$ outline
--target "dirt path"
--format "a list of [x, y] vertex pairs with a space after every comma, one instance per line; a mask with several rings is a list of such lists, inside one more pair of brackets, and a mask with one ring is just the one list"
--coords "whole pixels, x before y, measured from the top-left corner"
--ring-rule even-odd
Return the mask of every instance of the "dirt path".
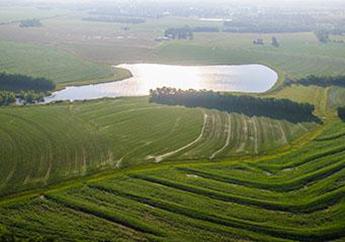
[[149, 158], [153, 158], [158, 163], [162, 161], [164, 159], [168, 157], [186, 149], [190, 147], [196, 143], [199, 142], [202, 137], [203, 137], [207, 121], [208, 115], [204, 112], [203, 111], [204, 117], [203, 126], [201, 130], [200, 134], [195, 140], [188, 144], [180, 148], [170, 152], [157, 156], [149, 156]]
[[214, 159], [216, 155], [217, 155], [223, 151], [228, 147], [230, 143], [231, 133], [231, 118], [230, 114], [227, 114], [228, 118], [227, 136], [226, 141], [223, 147], [213, 153], [210, 157], [210, 159]]

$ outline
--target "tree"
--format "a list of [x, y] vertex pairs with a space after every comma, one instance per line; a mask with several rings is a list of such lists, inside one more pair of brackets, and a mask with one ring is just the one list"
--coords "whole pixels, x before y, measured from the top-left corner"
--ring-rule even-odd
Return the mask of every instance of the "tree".
[[21, 21], [19, 26], [22, 28], [37, 27], [41, 27], [42, 25], [39, 19], [26, 19], [28, 20], [23, 20]]
[[193, 39], [193, 33], [192, 29], [188, 26], [184, 26], [186, 27], [178, 28], [170, 28], [165, 30], [164, 36], [173, 39], [189, 39], [189, 40]]
[[319, 41], [319, 42], [324, 43], [330, 42], [329, 41], [329, 35], [328, 31], [324, 30], [319, 30], [314, 32], [315, 34], [315, 35]]
[[343, 121], [345, 121], [345, 107], [339, 107], [337, 110], [338, 117]]
[[275, 36], [273, 36], [272, 39], [272, 46], [277, 47], [277, 49], [280, 45], [280, 44]]
[[0, 92], [0, 106], [6, 106], [12, 104], [16, 102], [16, 97], [14, 93], [13, 92], [1, 91]]

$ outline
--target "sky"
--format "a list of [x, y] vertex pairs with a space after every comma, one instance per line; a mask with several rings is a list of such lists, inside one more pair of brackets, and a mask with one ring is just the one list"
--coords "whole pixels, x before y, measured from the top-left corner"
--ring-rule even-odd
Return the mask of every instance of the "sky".
[[[272, 3], [281, 4], [282, 2], [289, 3], [297, 4], [304, 3], [310, 3], [312, 4], [316, 2], [326, 2], [323, 0], [272, 0], [226, 0], [222, 0], [222, 2], [226, 2], [228, 1], [229, 3], [233, 2], [237, 2], [256, 3], [262, 3], [260, 2], [268, 3], [268, 2]], [[23, 0], [21, 1], [32, 2], [62, 2], [66, 3], [79, 2], [91, 3], [89, 2], [114, 2], [114, 0]], [[186, 0], [136, 0], [134, 1], [142, 2], [148, 1], [165, 2], [179, 2], [177, 1], [185, 2], [187, 1]], [[216, 0], [187, 0], [188, 1], [195, 2], [202, 2], [204, 1], [213, 2]], [[327, 3], [334, 2], [342, 2], [345, 0], [327, 0]], [[123, 2], [129, 1], [133, 1], [134, 0], [119, 0]], [[15, 2], [15, 0], [12, 1]]]
[[213, 3], [218, 2], [227, 3], [234, 3], [259, 5], [284, 6], [288, 5], [293, 6], [302, 6], [306, 7], [311, 6], [311, 7], [316, 6], [326, 6], [330, 7], [332, 5], [345, 5], [345, 0], [326, 0], [328, 1], [322, 0], [0, 0], [0, 2], [14, 3], [20, 1], [21, 3], [25, 2], [30, 3], [30, 2], [41, 3], [67, 3], [71, 4], [80, 3], [99, 3], [103, 2], [114, 3], [121, 1], [122, 2], [145, 2], [145, 1], [161, 3], [170, 2], [176, 2], [174, 3], [183, 2], [183, 3], [190, 2], [199, 3], [208, 2]]

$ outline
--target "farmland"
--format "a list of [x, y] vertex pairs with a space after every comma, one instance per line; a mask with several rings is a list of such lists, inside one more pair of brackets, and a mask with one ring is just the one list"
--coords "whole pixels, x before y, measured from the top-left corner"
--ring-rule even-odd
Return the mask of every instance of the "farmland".
[[[61, 236], [67, 240], [110, 240], [115, 233], [118, 239], [152, 240], [207, 239], [212, 241], [221, 240], [227, 241], [242, 240], [277, 241], [288, 240], [313, 241], [336, 240], [341, 241], [344, 237], [344, 162], [344, 148], [341, 144], [344, 140], [344, 136], [335, 136], [344, 129], [344, 125], [338, 122], [335, 126], [326, 130], [316, 139], [300, 150], [278, 158], [271, 159], [216, 163], [208, 162], [189, 164], [173, 164], [130, 170], [92, 179], [82, 182], [75, 182], [67, 187], [62, 186], [49, 191], [36, 194], [2, 204], [0, 217], [3, 225], [8, 227], [5, 234], [28, 238], [54, 239]], [[91, 234], [84, 236], [89, 227], [93, 227]]]
[[[344, 57], [343, 52], [345, 45], [337, 44], [331, 44], [323, 45], [318, 42], [312, 33], [282, 34], [274, 34], [281, 42], [281, 47], [277, 48], [268, 45], [262, 46], [254, 46], [250, 40], [257, 38], [258, 34], [236, 34], [221, 33], [217, 34], [197, 34], [192, 42], [173, 42], [161, 45], [157, 50], [157, 54], [161, 60], [169, 59], [170, 61], [189, 64], [208, 62], [214, 64], [229, 63], [233, 64], [252, 63], [260, 63], [268, 65], [285, 72], [292, 78], [302, 77], [311, 74], [319, 75], [322, 74], [326, 75], [331, 74], [344, 74], [342, 66], [344, 62]], [[260, 36], [268, 43], [273, 34], [263, 34]]]
[[48, 9], [40, 9], [32, 7], [12, 7], [2, 6], [0, 9], [0, 23], [7, 24], [11, 23], [12, 22], [16, 22], [24, 19], [33, 18], [41, 19], [42, 18], [51, 18], [68, 14], [70, 12], [66, 10]]
[[[194, 33], [193, 40], [154, 41], [165, 29], [188, 25], [194, 27], [223, 27], [221, 22], [204, 22], [194, 18], [172, 16], [146, 19], [144, 23], [131, 25], [109, 22], [95, 22], [81, 20], [90, 15], [85, 11], [29, 8], [25, 7], [12, 8], [0, 6], [0, 50], [0, 72], [46, 78], [54, 82], [58, 89], [71, 85], [89, 84], [126, 79], [132, 75], [128, 70], [112, 67], [124, 63], [152, 63], [186, 65], [199, 65], [264, 64], [277, 71], [279, 75], [278, 83], [266, 93], [241, 95], [259, 100], [265, 98], [286, 99], [298, 103], [315, 105], [314, 114], [320, 121], [292, 121], [274, 116], [248, 115], [237, 112], [203, 108], [167, 105], [150, 102], [148, 97], [123, 97], [81, 101], [71, 101], [33, 105], [12, 105], [0, 108], [0, 241], [255, 241], [345, 241], [345, 123], [336, 116], [336, 108], [345, 106], [345, 88], [333, 86], [305, 86], [293, 81], [311, 74], [327, 76], [345, 75], [345, 44], [339, 42], [320, 43], [313, 32], [285, 33]], [[18, 20], [39, 18], [43, 27], [31, 28], [19, 28]], [[279, 48], [270, 44], [253, 45], [253, 40], [260, 38], [266, 43], [270, 43], [273, 35], [279, 40]], [[223, 93], [220, 95], [237, 97], [239, 93]]]
[[18, 73], [35, 77], [43, 77], [63, 85], [67, 83], [71, 84], [80, 82], [86, 84], [84, 83], [92, 82], [92, 79], [100, 80], [108, 78], [112, 80], [121, 79], [129, 76], [128, 72], [122, 69], [112, 68], [109, 66], [97, 64], [80, 59], [72, 55], [62, 51], [47, 47], [38, 46], [30, 44], [17, 43], [5, 41], [0, 41], [0, 70], [9, 73]]
[[[0, 26], [0, 40], [14, 41], [41, 46], [52, 45], [60, 51], [71, 53], [78, 58], [107, 66], [125, 63], [139, 63], [146, 62], [184, 65], [249, 64], [258, 63], [267, 65], [287, 75], [291, 78], [300, 78], [311, 74], [318, 75], [331, 75], [344, 74], [343, 68], [345, 61], [345, 45], [340, 43], [321, 44], [313, 33], [274, 33], [270, 34], [240, 33], [195, 33], [192, 41], [172, 41], [160, 43], [153, 40], [162, 34], [164, 29], [169, 26], [178, 27], [187, 24], [191, 26], [210, 26], [221, 27], [220, 23], [203, 22], [188, 18], [167, 17], [158, 20], [150, 19], [142, 24], [131, 26], [129, 30], [123, 30], [123, 25], [116, 23], [90, 22], [81, 20], [82, 14], [70, 13], [69, 15], [43, 20], [43, 27], [35, 29], [21, 29], [16, 25], [8, 25]], [[272, 36], [276, 37], [280, 44], [279, 49], [268, 44], [261, 46], [253, 45], [253, 40], [259, 37], [263, 39], [265, 43], [270, 43]], [[73, 79], [87, 78], [85, 79], [102, 78], [110, 73], [96, 72], [92, 76], [89, 72], [85, 72], [84, 76]]]
[[[310, 130], [314, 129], [317, 125], [313, 123], [293, 123], [261, 117], [250, 118], [244, 115], [236, 114], [227, 114], [216, 110], [196, 109], [149, 104], [147, 98], [127, 98], [111, 100], [95, 101], [84, 103], [61, 104], [29, 107], [5, 108], [0, 109], [1, 131], [1, 193], [7, 193], [49, 184], [69, 178], [87, 174], [111, 168], [127, 167], [158, 162], [165, 160], [179, 160], [218, 159], [222, 157], [245, 155], [257, 155], [271, 152], [276, 148], [289, 145], [293, 141]], [[154, 117], [158, 122], [154, 125], [149, 125]]]

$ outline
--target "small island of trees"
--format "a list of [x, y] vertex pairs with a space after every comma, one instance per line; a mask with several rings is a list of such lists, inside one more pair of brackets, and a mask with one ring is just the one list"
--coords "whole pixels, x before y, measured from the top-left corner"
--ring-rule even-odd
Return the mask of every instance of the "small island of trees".
[[256, 97], [245, 95], [236, 95], [230, 94], [226, 95], [216, 92], [205, 90], [184, 90], [166, 87], [158, 88], [154, 90], [150, 90], [150, 102], [169, 105], [182, 105], [188, 107], [201, 107], [219, 110], [229, 112], [241, 113], [251, 117], [254, 116], [264, 116], [277, 119], [283, 119], [292, 122], [308, 122], [310, 121], [319, 122], [318, 118], [313, 115], [314, 107], [313, 105], [306, 103], [298, 103], [285, 99], [263, 98]]

